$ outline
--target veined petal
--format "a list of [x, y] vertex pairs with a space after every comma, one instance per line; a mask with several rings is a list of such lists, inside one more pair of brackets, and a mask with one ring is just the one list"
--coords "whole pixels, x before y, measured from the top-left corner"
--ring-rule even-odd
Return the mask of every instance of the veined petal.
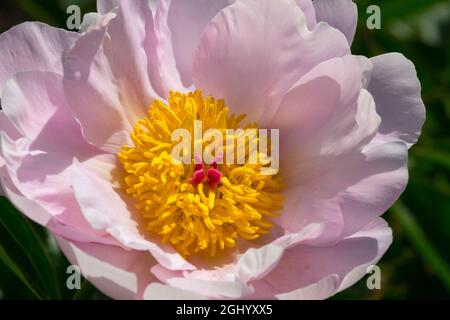
[[72, 264], [79, 267], [84, 277], [96, 286], [100, 291], [109, 296], [116, 299], [142, 299], [146, 288], [151, 283], [159, 283], [149, 270], [156, 262], [151, 256], [143, 252], [134, 250], [130, 251], [119, 247], [89, 243], [69, 242], [58, 236], [57, 240], [59, 246]]
[[58, 229], [63, 224], [63, 229], [74, 228], [78, 233], [91, 234], [94, 238], [104, 236], [91, 228], [82, 215], [75, 200], [70, 182], [69, 168], [75, 157], [84, 162], [92, 162], [92, 159], [101, 154], [101, 151], [88, 144], [83, 138], [79, 125], [72, 116], [62, 86], [62, 76], [47, 72], [31, 71], [17, 74], [6, 84], [2, 94], [2, 101], [5, 114], [12, 120], [22, 133], [24, 137], [14, 140], [2, 131], [1, 138], [1, 152], [11, 190], [17, 188], [18, 195], [25, 195], [30, 201], [34, 201], [45, 209], [51, 217], [52, 228]]
[[0, 93], [5, 82], [15, 74], [19, 72], [35, 70], [38, 71], [50, 71], [55, 73], [62, 74], [62, 55], [69, 50], [79, 36], [77, 33], [67, 31], [51, 27], [42, 23], [34, 22], [27, 22], [12, 28], [0, 36]]
[[138, 219], [132, 215], [133, 212], [124, 200], [114, 191], [112, 183], [102, 179], [94, 174], [76, 161], [72, 167], [72, 179], [74, 192], [79, 205], [85, 217], [92, 227], [98, 230], [103, 230], [119, 241], [126, 248], [130, 248], [136, 250], [149, 251], [161, 265], [171, 270], [196, 269], [172, 249], [166, 246], [161, 246], [143, 237], [135, 219]]
[[382, 120], [377, 139], [381, 141], [399, 140], [404, 141], [410, 147], [418, 141], [425, 118], [425, 107], [421, 97], [421, 86], [416, 73], [413, 63], [400, 54], [396, 53], [391, 53], [376, 57], [371, 59], [374, 67], [368, 89], [374, 97], [378, 114], [381, 116]]
[[313, 2], [315, 10], [317, 22], [321, 22], [322, 21], [327, 23], [331, 26], [341, 31], [346, 37], [350, 45], [352, 44], [353, 40], [356, 30], [358, 18], [358, 12], [356, 4], [351, 0], [315, 0]]
[[326, 298], [356, 282], [367, 272], [367, 267], [376, 263], [385, 252], [392, 241], [392, 231], [383, 220], [379, 218], [363, 227], [362, 231], [344, 239], [332, 246], [326, 247], [320, 247], [304, 245], [299, 245], [287, 250], [279, 264], [266, 277], [253, 283], [256, 294], [251, 298], [267, 298], [276, 297], [280, 299], [298, 299], [302, 298], [311, 299]]
[[[158, 4], [155, 20], [157, 25], [158, 45], [161, 55], [167, 57], [163, 63], [169, 65], [163, 65], [164, 68], [172, 67], [171, 73], [179, 74], [180, 80], [187, 89], [192, 85], [192, 72], [194, 55], [204, 30], [208, 23], [224, 8], [235, 0], [218, 0], [214, 1], [202, 0], [161, 0]], [[173, 87], [168, 89], [177, 89], [177, 86]]]
[[[340, 238], [344, 228], [344, 218], [339, 199], [332, 193], [325, 193], [328, 181], [321, 185], [322, 178], [330, 176], [340, 162], [338, 160], [353, 154], [359, 154], [374, 137], [380, 124], [380, 119], [375, 110], [375, 104], [370, 94], [364, 89], [372, 66], [369, 61], [360, 57], [348, 56], [329, 60], [319, 65], [301, 79], [285, 96], [273, 120], [272, 127], [280, 129], [280, 140], [281, 167], [288, 173], [285, 181], [289, 187], [286, 191], [283, 214], [277, 219], [278, 223], [289, 232], [297, 232], [310, 224], [322, 224], [322, 233], [315, 241], [322, 243], [330, 243]], [[299, 147], [292, 148], [294, 139]]]
[[201, 39], [194, 61], [194, 83], [197, 88], [201, 88], [207, 94], [224, 98], [232, 111], [245, 112], [252, 121], [259, 121], [260, 125], [265, 126], [273, 115], [286, 91], [300, 78], [318, 64], [331, 58], [344, 56], [349, 53], [348, 43], [341, 33], [325, 24], [319, 24], [310, 32], [307, 27], [305, 16], [295, 0], [272, 1], [268, 0], [251, 0], [247, 1], [238, 1], [224, 9], [209, 23]]
[[[3, 111], [0, 111], [0, 127], [3, 132], [12, 140], [15, 141], [20, 138], [22, 137], [22, 135], [17, 129], [13, 123], [8, 118]], [[2, 155], [0, 153], [0, 168], [4, 166], [5, 163]], [[1, 189], [1, 185], [0, 188], [0, 194], [2, 194]]]
[[208, 299], [208, 297], [193, 293], [194, 292], [179, 289], [159, 283], [154, 282], [150, 284], [145, 290], [143, 298], [146, 300], [204, 300]]
[[315, 27], [317, 23], [315, 11], [314, 7], [313, 2], [312, 0], [297, 0], [297, 3], [302, 10], [305, 16], [307, 23], [308, 28], [311, 30]]
[[110, 69], [109, 62], [104, 53], [103, 46], [106, 36], [107, 27], [111, 20], [117, 18], [113, 12], [100, 17], [96, 25], [92, 27], [78, 39], [73, 48], [68, 52], [63, 61], [64, 71], [64, 93], [75, 117], [80, 123], [84, 138], [94, 145], [108, 152], [118, 151], [122, 145], [129, 143], [129, 132], [131, 126], [129, 117], [139, 117], [134, 113], [144, 113], [144, 108], [137, 105], [137, 111], [128, 110], [122, 103], [114, 75]]
[[[103, 41], [103, 54], [107, 57], [112, 75], [118, 80], [117, 85], [122, 96], [122, 102], [126, 103], [125, 107], [130, 109], [139, 108], [145, 113], [152, 100], [158, 96], [153, 87], [150, 78], [157, 75], [149, 74], [149, 65], [155, 57], [148, 56], [145, 47], [149, 40], [146, 38], [154, 34], [154, 26], [153, 17], [148, 0], [136, 0], [132, 1], [122, 0], [98, 0], [97, 5], [100, 13], [105, 14], [114, 9], [117, 16], [108, 23], [108, 41]], [[134, 112], [139, 113], [139, 110], [133, 110]]]

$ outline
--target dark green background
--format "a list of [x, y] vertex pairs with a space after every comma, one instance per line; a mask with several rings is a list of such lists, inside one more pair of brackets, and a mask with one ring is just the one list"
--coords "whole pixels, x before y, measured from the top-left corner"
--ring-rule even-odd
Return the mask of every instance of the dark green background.
[[[450, 91], [450, 2], [445, 0], [391, 0], [377, 1], [361, 0], [357, 2], [359, 9], [359, 25], [353, 49], [354, 53], [370, 57], [389, 52], [401, 52], [415, 63], [423, 89], [422, 94], [427, 110], [427, 119], [420, 141], [410, 152], [410, 181], [406, 192], [391, 210], [384, 215], [394, 231], [394, 242], [380, 263], [382, 274], [382, 289], [370, 291], [365, 287], [365, 279], [332, 299], [417, 299], [450, 298]], [[97, 299], [106, 298], [85, 281], [82, 286], [82, 290], [74, 292], [66, 289], [66, 269], [69, 264], [58, 250], [54, 242], [43, 228], [26, 219], [13, 208], [6, 199], [0, 198], [0, 299], [78, 298]], [[65, 27], [67, 16], [65, 8], [71, 4], [79, 4], [83, 13], [95, 11], [95, 0], [77, 0], [0, 0], [0, 33], [23, 21], [37, 20], [56, 26]], [[380, 5], [382, 14], [382, 29], [373, 31], [366, 28], [366, 8], [372, 4]]]

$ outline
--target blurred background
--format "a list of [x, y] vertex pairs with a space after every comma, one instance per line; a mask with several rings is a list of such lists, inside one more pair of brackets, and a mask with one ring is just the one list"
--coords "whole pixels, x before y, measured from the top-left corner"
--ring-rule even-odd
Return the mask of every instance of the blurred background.
[[[382, 274], [382, 290], [367, 290], [365, 278], [356, 285], [337, 295], [332, 299], [450, 299], [450, 89], [450, 0], [355, 0], [359, 8], [359, 23], [352, 53], [370, 57], [389, 52], [401, 52], [415, 63], [422, 86], [422, 94], [427, 110], [427, 119], [420, 141], [410, 152], [410, 180], [406, 191], [398, 202], [384, 215], [394, 232], [394, 242], [379, 264]], [[81, 290], [69, 291], [66, 286], [68, 262], [59, 251], [54, 241], [43, 228], [23, 217], [5, 198], [0, 197], [0, 299], [107, 299], [87, 282], [83, 282]], [[23, 21], [38, 21], [65, 28], [68, 15], [65, 11], [70, 4], [79, 5], [83, 14], [95, 11], [95, 0], [0, 0], [0, 33]], [[368, 7], [374, 4], [381, 8], [381, 30], [369, 30], [366, 26]]]

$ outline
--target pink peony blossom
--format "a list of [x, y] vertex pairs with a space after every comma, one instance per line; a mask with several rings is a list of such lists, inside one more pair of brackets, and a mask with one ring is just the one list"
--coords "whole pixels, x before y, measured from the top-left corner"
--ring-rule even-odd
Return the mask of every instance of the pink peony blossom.
[[[2, 190], [15, 206], [31, 219], [45, 226], [55, 235], [62, 250], [72, 263], [80, 266], [84, 276], [109, 297], [121, 299], [232, 298], [323, 299], [349, 287], [365, 275], [367, 267], [378, 262], [392, 241], [392, 231], [381, 217], [404, 190], [408, 180], [407, 151], [418, 139], [426, 115], [414, 65], [399, 53], [389, 53], [370, 59], [352, 54], [350, 48], [356, 28], [357, 7], [351, 0], [161, 0], [153, 11], [146, 0], [98, 0], [98, 14], [90, 14], [83, 24], [81, 33], [68, 32], [39, 23], [23, 23], [0, 36], [1, 147], [0, 158]], [[248, 120], [258, 122], [260, 128], [280, 128], [280, 166], [284, 184], [282, 209], [264, 235], [255, 240], [229, 236], [229, 246], [217, 257], [184, 253], [176, 245], [146, 231], [144, 219], [136, 204], [141, 194], [137, 190], [134, 198], [122, 187], [125, 164], [118, 161], [118, 154], [136, 145], [130, 136], [140, 118], [156, 121], [146, 114], [156, 100], [168, 105], [170, 92], [187, 93], [198, 89], [206, 96], [223, 99], [232, 114], [246, 114]], [[195, 187], [209, 177], [211, 190], [227, 177], [214, 162], [211, 167], [196, 166]], [[198, 249], [221, 247], [212, 235], [204, 244], [193, 236]], [[157, 176], [155, 187], [162, 195], [168, 184]], [[183, 227], [175, 224], [163, 230]], [[239, 229], [230, 222], [231, 230]]]

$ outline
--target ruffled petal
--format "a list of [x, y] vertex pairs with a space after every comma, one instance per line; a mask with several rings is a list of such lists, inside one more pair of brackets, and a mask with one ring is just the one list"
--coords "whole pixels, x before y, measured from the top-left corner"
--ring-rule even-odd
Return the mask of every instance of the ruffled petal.
[[172, 88], [166, 86], [166, 95], [168, 89], [176, 89], [183, 86], [189, 88], [192, 84], [192, 72], [194, 55], [199, 43], [202, 34], [209, 21], [224, 8], [235, 0], [218, 0], [214, 1], [200, 0], [186, 0], [182, 1], [172, 0], [163, 0], [158, 3], [155, 19], [158, 38], [158, 48], [161, 57], [165, 58], [162, 63], [167, 65], [162, 68], [171, 68], [170, 73], [179, 76], [171, 82]]
[[313, 0], [317, 21], [320, 22], [322, 21], [339, 30], [345, 35], [350, 45], [352, 44], [356, 30], [358, 19], [358, 12], [356, 4], [351, 0]]
[[224, 9], [207, 26], [194, 59], [194, 83], [197, 88], [204, 90], [205, 94], [212, 95], [218, 98], [223, 98], [232, 111], [236, 113], [246, 113], [251, 121], [259, 121], [263, 128], [275, 112], [285, 92], [301, 77], [319, 63], [335, 57], [343, 56], [349, 53], [349, 47], [345, 38], [341, 33], [325, 24], [320, 24], [311, 32], [307, 29], [305, 15], [294, 0], [271, 1], [267, 0], [251, 0], [247, 1], [238, 1]]
[[24, 136], [19, 132], [15, 126], [2, 110], [0, 110], [0, 127], [2, 131], [6, 133], [10, 139], [15, 140], [19, 139], [20, 138]]
[[[22, 135], [17, 129], [14, 125], [5, 114], [3, 111], [0, 111], [0, 127], [3, 132], [5, 132], [6, 136], [10, 139], [14, 141], [18, 140], [19, 138], [23, 137]], [[4, 167], [5, 163], [3, 156], [2, 156], [0, 152], [0, 170]], [[4, 193], [1, 188], [1, 182], [0, 184], [0, 195], [4, 194]]]
[[404, 191], [408, 181], [408, 170], [407, 161], [408, 157], [407, 146], [402, 142], [390, 142], [382, 144], [369, 144], [360, 155], [356, 155], [337, 160], [340, 165], [336, 165], [335, 170], [322, 182], [324, 186], [328, 185], [329, 190], [340, 190], [335, 197], [339, 201], [344, 220], [344, 225], [343, 236], [346, 236], [359, 230], [370, 221], [386, 212]]
[[239, 277], [242, 281], [246, 282], [262, 278], [273, 269], [282, 257], [284, 252], [284, 248], [273, 244], [269, 244], [257, 249], [250, 248], [243, 254], [239, 257], [236, 266], [236, 270]]
[[127, 204], [113, 188], [111, 182], [100, 178], [76, 161], [72, 167], [72, 179], [74, 192], [79, 205], [84, 216], [93, 228], [106, 232], [118, 241], [123, 247], [143, 251], [147, 251], [151, 253], [159, 263], [170, 270], [196, 269], [169, 246], [162, 246], [144, 238], [138, 224], [139, 217], [133, 214], [133, 210], [127, 206]]
[[234, 261], [213, 267], [200, 268], [191, 272], [183, 272], [171, 271], [159, 266], [155, 266], [152, 270], [153, 274], [162, 282], [174, 288], [183, 292], [190, 292], [200, 296], [216, 298], [244, 298], [253, 293], [253, 288], [247, 284], [253, 281], [262, 278], [267, 274], [278, 264], [284, 253], [284, 248], [275, 244], [268, 244], [258, 248], [252, 248], [237, 256]]
[[404, 141], [410, 147], [418, 141], [425, 118], [425, 107], [421, 97], [421, 86], [415, 70], [414, 64], [402, 55], [397, 53], [389, 53], [371, 59], [374, 67], [368, 89], [374, 97], [378, 114], [381, 116], [382, 120], [377, 139], [381, 141], [399, 140]]
[[[371, 96], [364, 88], [371, 66], [369, 61], [360, 57], [348, 56], [329, 60], [319, 65], [301, 79], [285, 96], [273, 120], [271, 127], [280, 129], [280, 144], [281, 166], [286, 174], [285, 181], [289, 187], [286, 191], [283, 214], [275, 220], [290, 233], [295, 233], [310, 224], [321, 224], [323, 234], [316, 240], [322, 243], [327, 243], [338, 240], [344, 228], [344, 220], [339, 200], [333, 193], [323, 191], [328, 190], [327, 181], [322, 184], [322, 178], [332, 175], [340, 159], [352, 154], [359, 154], [376, 135], [380, 120], [375, 110], [375, 105]], [[293, 149], [291, 141], [296, 141], [297, 146]]]
[[72, 264], [79, 267], [83, 276], [106, 295], [115, 299], [142, 299], [146, 288], [149, 284], [158, 282], [153, 275], [149, 271], [156, 262], [151, 256], [143, 252], [125, 250], [119, 247], [88, 243], [69, 242], [59, 237], [57, 239], [59, 246]]
[[178, 289], [156, 282], [149, 285], [145, 290], [143, 298], [146, 300], [204, 300], [208, 299], [208, 297], [197, 294], [190, 291]]
[[91, 12], [84, 15], [82, 23], [79, 29], [79, 33], [83, 33], [88, 31], [98, 23], [99, 19], [101, 19], [101, 15], [95, 12]]
[[51, 214], [36, 202], [27, 198], [21, 194], [19, 190], [17, 190], [11, 180], [6, 170], [5, 165], [0, 168], [0, 177], [2, 189], [2, 195], [6, 196], [11, 202], [14, 206], [29, 218], [39, 224], [46, 226], [52, 218]]
[[[48, 225], [55, 230], [72, 228], [72, 234], [83, 234], [95, 237], [102, 237], [103, 233], [96, 233], [82, 216], [74, 197], [70, 182], [70, 173], [68, 169], [75, 158], [87, 163], [101, 154], [99, 150], [90, 145], [83, 139], [79, 125], [72, 116], [62, 88], [62, 76], [47, 72], [31, 71], [17, 74], [6, 84], [2, 94], [2, 102], [5, 113], [20, 131], [23, 136], [16, 140], [11, 139], [5, 132], [1, 132], [1, 153], [5, 163], [5, 176], [11, 190], [17, 189], [16, 194], [25, 196], [44, 208], [52, 218]], [[102, 161], [104, 166], [108, 162]]]
[[287, 192], [285, 211], [279, 222], [283, 226], [290, 232], [301, 230], [312, 223], [322, 224], [324, 229], [314, 237], [310, 239], [307, 243], [332, 243], [359, 230], [366, 224], [384, 213], [396, 200], [405, 189], [408, 179], [407, 156], [407, 146], [402, 142], [391, 142], [382, 144], [370, 144], [361, 152], [321, 161], [321, 171], [307, 187], [291, 189]]
[[305, 16], [308, 28], [311, 30], [315, 27], [317, 23], [315, 11], [314, 6], [312, 0], [297, 0], [297, 3], [302, 10]]
[[186, 292], [191, 292], [198, 296], [204, 296], [213, 299], [221, 299], [226, 298], [239, 299], [253, 294], [254, 290], [243, 281], [238, 275], [233, 264], [229, 264], [219, 268], [203, 269], [190, 272], [180, 272], [172, 271], [156, 266], [152, 269], [152, 273], [161, 281], [172, 288]]
[[153, 17], [148, 0], [136, 0], [132, 1], [124, 0], [98, 0], [97, 5], [99, 13], [106, 14], [114, 9], [117, 15], [115, 19], [112, 19], [108, 25], [108, 41], [103, 41], [103, 54], [107, 57], [112, 75], [118, 80], [117, 84], [124, 101], [126, 103], [125, 107], [137, 112], [134, 108], [141, 108], [144, 114], [153, 100], [158, 97], [152, 85], [150, 77], [155, 77], [154, 80], [158, 79], [157, 74], [149, 74], [150, 64], [156, 62], [153, 57], [147, 55], [146, 46], [154, 40], [147, 37], [154, 37], [154, 24]]
[[15, 74], [24, 71], [50, 71], [58, 74], [62, 74], [62, 55], [71, 48], [79, 35], [75, 33], [51, 27], [42, 23], [34, 22], [27, 22], [12, 28], [8, 31], [0, 35], [0, 93], [5, 82]]
[[332, 246], [326, 247], [320, 247], [305, 245], [298, 245], [286, 251], [279, 264], [264, 278], [253, 283], [256, 294], [251, 298], [269, 298], [276, 297], [280, 299], [298, 299], [302, 298], [311, 299], [326, 298], [344, 289], [362, 278], [367, 271], [367, 267], [376, 263], [386, 251], [392, 241], [392, 231], [382, 219], [378, 218], [368, 224], [358, 233], [344, 239]]
[[[96, 25], [92, 27], [78, 39], [73, 48], [68, 52], [63, 61], [64, 69], [64, 91], [74, 115], [81, 125], [85, 139], [94, 145], [108, 152], [116, 152], [120, 150], [122, 145], [130, 143], [129, 133], [135, 120], [145, 115], [145, 107], [140, 104], [134, 104], [127, 109], [126, 99], [122, 101], [116, 79], [109, 65], [109, 61], [104, 52], [103, 44], [107, 36], [107, 28], [112, 19], [117, 18], [113, 12], [103, 16], [98, 20]], [[127, 96], [126, 92], [122, 93]]]

